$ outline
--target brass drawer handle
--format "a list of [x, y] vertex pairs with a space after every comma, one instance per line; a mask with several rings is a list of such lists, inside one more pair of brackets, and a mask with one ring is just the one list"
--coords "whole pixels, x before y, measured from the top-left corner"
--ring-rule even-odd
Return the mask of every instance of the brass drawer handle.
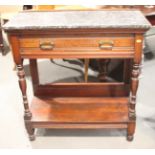
[[40, 42], [40, 49], [45, 50], [53, 50], [54, 46], [54, 43], [52, 42]]
[[102, 49], [112, 49], [114, 44], [114, 42], [110, 40], [111, 41], [106, 41], [103, 40], [99, 41], [99, 48]]

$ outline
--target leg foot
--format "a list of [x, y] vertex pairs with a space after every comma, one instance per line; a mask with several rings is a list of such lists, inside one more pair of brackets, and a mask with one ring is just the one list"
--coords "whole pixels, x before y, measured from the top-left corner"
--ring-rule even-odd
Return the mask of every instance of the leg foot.
[[30, 141], [34, 141], [35, 139], [35, 135], [33, 134], [34, 135], [29, 135], [29, 139]]
[[128, 124], [127, 133], [127, 139], [128, 141], [132, 141], [134, 139], [135, 125], [135, 120], [132, 121], [131, 120]]
[[35, 140], [35, 134], [34, 136], [35, 129], [35, 127], [34, 129], [31, 123], [32, 122], [27, 121], [26, 120], [25, 125], [26, 129], [30, 140], [31, 141]]
[[132, 140], [133, 142], [134, 136], [133, 135], [127, 135], [127, 141], [131, 142]]
[[35, 129], [33, 127], [32, 129], [28, 131], [27, 129], [29, 137], [30, 142], [31, 141], [34, 141], [35, 140], [35, 136], [34, 133]]

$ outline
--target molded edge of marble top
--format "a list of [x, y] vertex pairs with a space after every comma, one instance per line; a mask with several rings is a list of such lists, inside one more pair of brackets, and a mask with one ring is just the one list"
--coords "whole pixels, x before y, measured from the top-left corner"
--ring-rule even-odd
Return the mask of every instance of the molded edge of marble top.
[[67, 29], [76, 28], [120, 28], [149, 29], [151, 26], [147, 19], [144, 16], [140, 11], [127, 10], [115, 11], [117, 10], [112, 11], [108, 10], [104, 11], [99, 10], [97, 11], [64, 11], [44, 12], [21, 12], [19, 13], [15, 16], [7, 23], [3, 26], [4, 30], [21, 30], [25, 29], [29, 30], [44, 29], [56, 29], [63, 28]]

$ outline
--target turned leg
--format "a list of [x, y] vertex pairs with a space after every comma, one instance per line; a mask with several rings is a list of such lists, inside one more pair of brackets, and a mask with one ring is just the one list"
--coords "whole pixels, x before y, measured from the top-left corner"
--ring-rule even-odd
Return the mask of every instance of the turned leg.
[[136, 118], [135, 110], [136, 100], [136, 96], [139, 80], [138, 81], [139, 71], [139, 64], [134, 64], [133, 67], [132, 71], [131, 86], [130, 102], [129, 107], [129, 118], [128, 131], [127, 140], [131, 141], [133, 140], [133, 136], [135, 131], [135, 127], [136, 123], [135, 124]]
[[18, 73], [17, 72], [19, 79], [19, 84], [22, 94], [23, 99], [24, 111], [24, 116], [25, 124], [27, 131], [29, 135], [30, 140], [34, 140], [35, 138], [34, 134], [34, 130], [31, 123], [32, 113], [30, 111], [27, 97], [26, 92], [26, 86], [25, 73], [23, 67], [23, 65], [21, 64], [19, 65], [17, 65]]
[[84, 62], [85, 67], [84, 65], [85, 69], [85, 73], [84, 78], [85, 82], [88, 82], [88, 73], [89, 63], [89, 59], [85, 59]]
[[110, 59], [99, 59], [98, 61], [99, 71], [99, 75], [98, 76], [100, 81], [105, 82], [107, 81], [107, 77], [108, 69], [107, 70], [108, 66], [108, 65], [110, 61]]
[[136, 102], [136, 95], [138, 87], [139, 79], [138, 79], [140, 72], [140, 67], [142, 55], [142, 46], [143, 38], [142, 34], [136, 34], [135, 37], [135, 53], [133, 63], [131, 75], [131, 86], [130, 91], [131, 89], [130, 95], [129, 112], [129, 120], [127, 132], [127, 140], [131, 141], [133, 140], [133, 136], [135, 131], [136, 123], [136, 114], [135, 110]]
[[135, 131], [136, 119], [135, 107], [136, 103], [136, 95], [138, 87], [138, 83], [139, 83], [138, 77], [140, 73], [140, 68], [139, 70], [140, 65], [138, 64], [134, 64], [133, 67], [132, 71], [131, 86], [130, 102], [129, 107], [129, 119], [127, 135], [127, 140], [131, 141], [132, 139], [133, 141], [133, 136]]

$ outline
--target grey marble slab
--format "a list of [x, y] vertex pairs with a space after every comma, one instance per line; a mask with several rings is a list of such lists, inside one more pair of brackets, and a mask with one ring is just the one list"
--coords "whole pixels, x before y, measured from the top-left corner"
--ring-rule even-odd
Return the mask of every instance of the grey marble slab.
[[19, 13], [14, 17], [6, 24], [2, 27], [6, 30], [12, 30], [33, 29], [44, 29], [65, 28], [69, 29], [74, 28], [131, 28], [144, 29], [148, 29], [151, 25], [140, 11], [128, 11], [130, 10], [122, 11], [110, 11], [106, 10], [108, 11], [71, 11], [41, 12], [21, 12]]

